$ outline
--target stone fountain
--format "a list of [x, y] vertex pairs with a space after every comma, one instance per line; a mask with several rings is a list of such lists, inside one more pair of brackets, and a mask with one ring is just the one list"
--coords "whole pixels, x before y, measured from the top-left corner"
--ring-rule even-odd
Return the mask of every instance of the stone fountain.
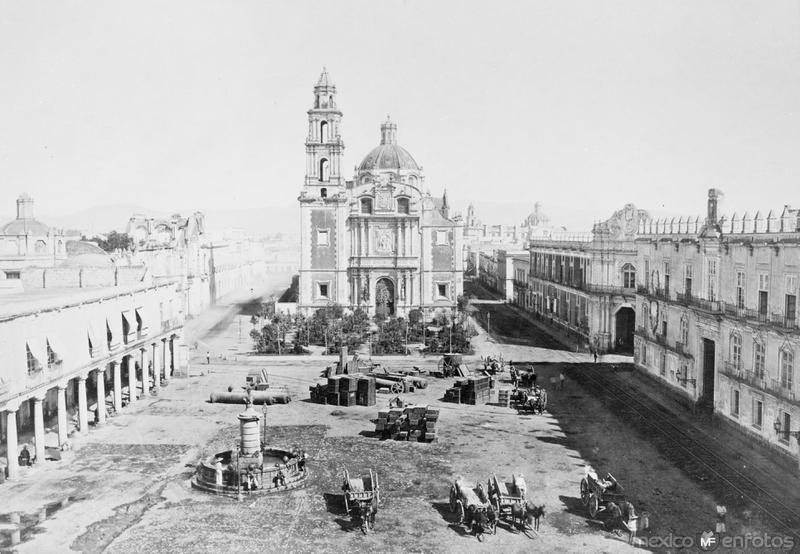
[[[250, 395], [247, 396], [245, 410], [238, 415], [240, 426], [240, 437], [235, 449], [221, 452], [200, 461], [197, 466], [191, 482], [193, 488], [216, 494], [239, 498], [247, 494], [261, 494], [278, 492], [297, 488], [304, 485], [308, 476], [308, 472], [305, 466], [307, 454], [294, 449], [284, 449], [266, 446], [266, 405], [262, 416], [253, 407]], [[259, 435], [260, 426], [263, 432]]]

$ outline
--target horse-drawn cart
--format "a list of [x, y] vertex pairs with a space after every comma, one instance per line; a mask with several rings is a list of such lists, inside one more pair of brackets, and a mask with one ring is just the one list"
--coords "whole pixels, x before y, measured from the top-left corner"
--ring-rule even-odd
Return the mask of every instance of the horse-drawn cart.
[[451, 512], [459, 514], [459, 523], [464, 524], [474, 533], [479, 536], [485, 531], [490, 531], [493, 535], [496, 531], [497, 515], [486, 492], [481, 484], [475, 485], [467, 482], [459, 476], [451, 487], [450, 494], [450, 506]]
[[506, 515], [511, 515], [513, 506], [517, 505], [524, 506], [526, 499], [527, 485], [522, 475], [516, 476], [512, 474], [512, 478], [511, 482], [504, 482], [499, 480], [493, 472], [488, 480], [488, 497], [499, 517]]
[[547, 393], [545, 389], [534, 385], [531, 389], [517, 389], [512, 395], [512, 400], [515, 404], [518, 410], [523, 411], [529, 411], [540, 414], [547, 408]]
[[589, 514], [593, 519], [600, 512], [606, 509], [606, 507], [611, 501], [618, 505], [626, 500], [623, 488], [609, 472], [604, 479], [598, 478], [594, 470], [587, 469], [585, 477], [581, 480], [580, 487], [580, 493], [583, 504], [588, 507]]
[[375, 516], [377, 512], [379, 501], [379, 485], [377, 473], [370, 469], [369, 475], [359, 478], [351, 478], [348, 471], [344, 469], [344, 482], [342, 488], [344, 495], [344, 502], [346, 511], [350, 513], [351, 509], [355, 508], [355, 514], [359, 519], [362, 532], [366, 534], [369, 530], [374, 528]]

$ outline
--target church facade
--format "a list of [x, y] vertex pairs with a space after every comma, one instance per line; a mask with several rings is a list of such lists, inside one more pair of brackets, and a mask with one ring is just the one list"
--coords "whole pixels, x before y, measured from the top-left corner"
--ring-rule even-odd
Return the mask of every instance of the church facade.
[[306, 143], [306, 176], [299, 198], [301, 217], [301, 253], [298, 310], [306, 313], [330, 304], [338, 304], [350, 309], [362, 308], [371, 315], [381, 311], [389, 315], [404, 315], [413, 309], [421, 309], [429, 316], [436, 312], [453, 310], [463, 290], [463, 225], [459, 217], [450, 217], [446, 192], [439, 200], [426, 192], [423, 170], [406, 150], [396, 143], [397, 125], [388, 119], [381, 126], [381, 143], [368, 153], [357, 167], [352, 180], [344, 180], [341, 163], [344, 146], [341, 134], [342, 113], [336, 104], [336, 88], [324, 69], [314, 89], [314, 104], [308, 112], [308, 137]]

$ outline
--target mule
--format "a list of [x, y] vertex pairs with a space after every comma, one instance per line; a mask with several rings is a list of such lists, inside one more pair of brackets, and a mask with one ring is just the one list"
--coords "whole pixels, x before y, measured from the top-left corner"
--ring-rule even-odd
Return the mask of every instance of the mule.
[[545, 505], [536, 506], [532, 501], [528, 501], [524, 504], [520, 503], [516, 503], [511, 506], [512, 524], [517, 526], [517, 520], [523, 529], [532, 529], [538, 532], [540, 523], [540, 519], [545, 516]]

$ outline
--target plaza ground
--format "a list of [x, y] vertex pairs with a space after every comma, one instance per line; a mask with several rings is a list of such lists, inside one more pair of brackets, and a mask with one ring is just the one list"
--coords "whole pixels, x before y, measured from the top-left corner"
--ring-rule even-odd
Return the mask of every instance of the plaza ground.
[[[26, 470], [20, 480], [0, 486], [0, 520], [17, 511], [24, 523], [23, 542], [15, 547], [19, 552], [211, 552], [230, 549], [239, 552], [458, 552], [484, 551], [623, 552], [636, 550], [622, 537], [605, 530], [602, 521], [592, 521], [580, 501], [578, 485], [588, 463], [601, 472], [611, 471], [625, 487], [638, 511], [648, 511], [652, 527], [641, 536], [695, 535], [714, 526], [720, 491], [680, 468], [650, 442], [645, 432], [610, 409], [575, 372], [594, 371], [628, 386], [639, 386], [638, 375], [622, 366], [631, 359], [606, 355], [602, 365], [589, 364], [588, 355], [558, 348], [558, 341], [529, 326], [510, 345], [502, 335], [481, 333], [474, 341], [476, 353], [469, 361], [476, 368], [480, 355], [501, 354], [507, 359], [540, 361], [539, 379], [548, 385], [549, 407], [543, 415], [523, 415], [508, 407], [454, 405], [440, 401], [452, 380], [429, 379], [429, 388], [404, 395], [407, 401], [432, 404], [441, 410], [439, 440], [433, 444], [383, 441], [371, 436], [377, 412], [392, 396], [379, 393], [379, 406], [339, 408], [307, 402], [308, 386], [320, 381], [320, 373], [334, 357], [249, 357], [249, 317], [236, 316], [236, 308], [223, 306], [186, 327], [198, 343], [193, 353], [191, 377], [173, 380], [157, 397], [147, 397], [75, 441], [75, 449], [62, 460]], [[239, 433], [236, 417], [243, 406], [207, 403], [209, 393], [242, 385], [249, 370], [266, 367], [274, 384], [289, 386], [296, 401], [267, 408], [268, 441], [275, 446], [299, 447], [308, 451], [310, 476], [305, 488], [277, 495], [245, 497], [242, 502], [193, 491], [188, 483], [198, 458], [231, 448]], [[530, 498], [547, 509], [539, 534], [528, 536], [504, 523], [482, 543], [459, 526], [448, 505], [449, 487], [457, 476], [484, 484], [492, 472], [507, 481], [512, 473], [525, 475]], [[374, 533], [364, 536], [346, 517], [340, 497], [343, 469], [357, 475], [372, 467], [381, 480], [381, 501]], [[729, 530], [780, 533], [754, 511], [739, 505], [730, 507]], [[435, 367], [437, 357], [383, 357], [379, 362], [388, 367]], [[562, 392], [549, 383], [563, 369], [569, 377]], [[796, 473], [784, 475], [784, 483], [796, 490]], [[771, 467], [771, 458], [765, 455], [762, 465]]]

